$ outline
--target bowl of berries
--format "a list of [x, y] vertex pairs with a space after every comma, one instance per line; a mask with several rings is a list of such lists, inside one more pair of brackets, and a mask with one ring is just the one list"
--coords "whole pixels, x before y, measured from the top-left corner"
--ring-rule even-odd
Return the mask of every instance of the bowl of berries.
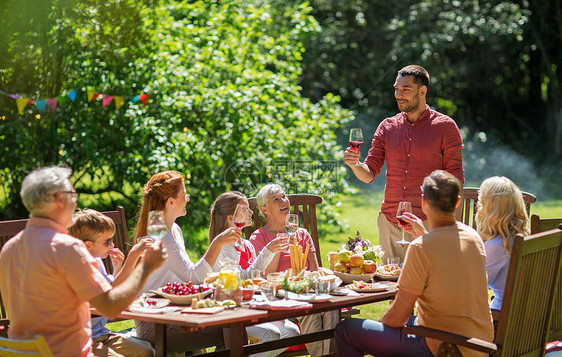
[[150, 292], [166, 298], [176, 305], [189, 305], [194, 297], [199, 300], [204, 298], [211, 294], [214, 290], [207, 284], [194, 284], [190, 281], [186, 283], [169, 282], [164, 286]]

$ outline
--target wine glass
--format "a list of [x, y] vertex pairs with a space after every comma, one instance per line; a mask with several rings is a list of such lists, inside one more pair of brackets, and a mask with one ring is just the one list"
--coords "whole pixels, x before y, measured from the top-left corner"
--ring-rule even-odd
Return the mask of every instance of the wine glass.
[[360, 148], [363, 144], [363, 138], [362, 129], [360, 128], [353, 128], [350, 130], [349, 143], [349, 144], [354, 150], [359, 151]]
[[[236, 227], [237, 230], [241, 231], [242, 229], [245, 225], [248, 220], [249, 214], [249, 206], [240, 204], [237, 204], [237, 205], [232, 218], [233, 222]], [[244, 247], [242, 243], [238, 240], [234, 243], [234, 247], [239, 249], [243, 249]]]
[[[362, 129], [360, 128], [352, 128], [351, 130], [350, 128], [349, 144], [353, 150], [358, 151], [363, 144], [363, 138]], [[356, 162], [355, 165], [358, 165], [358, 162]]]
[[402, 219], [402, 217], [403, 213], [407, 212], [411, 212], [412, 210], [411, 202], [403, 201], [404, 202], [399, 202], [399, 204], [396, 216], [402, 229], [402, 239], [395, 242], [402, 245], [405, 251], [405, 245], [409, 244], [410, 242], [406, 240], [405, 239], [405, 230], [404, 228], [407, 224], [407, 222]]
[[285, 221], [285, 228], [288, 234], [292, 236], [297, 232], [299, 223], [299, 216], [296, 214], [288, 214]]
[[149, 211], [147, 225], [147, 233], [149, 237], [153, 239], [154, 243], [152, 244], [154, 245], [165, 235], [168, 230], [164, 218], [164, 211], [160, 210]]

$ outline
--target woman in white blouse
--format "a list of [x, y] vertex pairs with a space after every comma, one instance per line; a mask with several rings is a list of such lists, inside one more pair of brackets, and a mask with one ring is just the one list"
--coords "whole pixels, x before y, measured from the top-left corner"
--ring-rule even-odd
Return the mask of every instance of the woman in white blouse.
[[[271, 263], [273, 258], [288, 247], [288, 239], [280, 238], [275, 238], [264, 247], [257, 256], [253, 246], [249, 241], [241, 238], [242, 247], [237, 247], [233, 244], [223, 246], [213, 268], [214, 271], [220, 271], [221, 262], [229, 260], [240, 265], [240, 274], [242, 279], [249, 279], [254, 271], [264, 272]], [[212, 244], [224, 231], [234, 228], [233, 215], [238, 204], [248, 206], [248, 201], [244, 194], [237, 191], [230, 191], [220, 195], [215, 201], [211, 210], [211, 220], [209, 232], [209, 238]], [[249, 326], [246, 329], [248, 336], [256, 338], [262, 341], [270, 341], [282, 338], [295, 336], [299, 334], [299, 327], [294, 323], [288, 320], [281, 320]], [[276, 356], [284, 350], [282, 349], [257, 354], [253, 356], [267, 357]], [[252, 211], [244, 226], [251, 226], [251, 219]], [[273, 271], [278, 270], [275, 265]]]
[[[143, 291], [155, 290], [169, 282], [191, 282], [198, 284], [203, 282], [207, 273], [211, 272], [223, 247], [230, 245], [241, 237], [241, 233], [234, 228], [229, 228], [217, 235], [201, 259], [193, 264], [186, 251], [184, 238], [181, 228], [174, 222], [177, 218], [186, 215], [186, 205], [189, 199], [186, 193], [184, 179], [178, 171], [165, 171], [152, 176], [143, 189], [143, 201], [135, 233], [135, 242], [140, 238], [147, 235], [147, 223], [149, 210], [164, 210], [164, 217], [168, 231], [162, 239], [162, 246], [166, 249], [168, 257], [164, 264], [149, 277]], [[224, 342], [223, 329], [207, 329], [192, 333], [183, 333], [179, 331], [179, 327], [168, 325], [167, 338], [168, 349], [174, 351], [189, 351], [211, 346], [222, 346]], [[135, 321], [137, 336], [147, 341], [154, 342], [154, 323]]]

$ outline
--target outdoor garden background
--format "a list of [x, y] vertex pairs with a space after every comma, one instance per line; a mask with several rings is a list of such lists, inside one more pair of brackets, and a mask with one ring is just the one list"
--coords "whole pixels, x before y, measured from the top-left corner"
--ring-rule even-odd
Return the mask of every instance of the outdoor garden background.
[[[143, 186], [152, 174], [169, 168], [183, 173], [191, 200], [186, 217], [180, 219], [191, 258], [199, 258], [208, 244], [209, 205], [222, 192], [236, 188], [250, 197], [266, 182], [279, 182], [291, 193], [315, 193], [325, 198], [319, 216], [322, 257], [360, 230], [364, 237], [378, 243], [376, 221], [386, 177], [379, 175], [372, 184], [359, 183], [341, 161], [350, 127], [361, 127], [366, 138], [361, 157], [365, 158], [371, 138], [379, 122], [397, 112], [392, 86], [398, 69], [408, 64], [421, 64], [432, 75], [427, 104], [455, 119], [462, 133], [465, 146], [463, 152], [466, 186], [478, 186], [484, 177], [504, 175], [538, 197], [530, 212], [546, 217], [562, 217], [562, 90], [562, 5], [558, 0], [500, 1], [419, 1], [315, 0], [308, 2], [281, 0], [172, 1], [90, 0], [0, 0], [0, 220], [28, 217], [19, 197], [21, 182], [30, 169], [59, 163], [73, 168], [72, 183], [81, 194], [78, 206], [106, 210], [124, 205], [131, 234]], [[377, 318], [387, 305], [361, 308], [362, 316]]]

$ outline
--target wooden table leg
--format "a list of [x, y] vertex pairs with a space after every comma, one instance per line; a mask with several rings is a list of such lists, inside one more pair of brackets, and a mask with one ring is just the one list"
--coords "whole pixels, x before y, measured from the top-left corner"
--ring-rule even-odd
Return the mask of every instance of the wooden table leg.
[[155, 326], [155, 357], [162, 357], [167, 356], [167, 325], [163, 324], [156, 323]]
[[244, 341], [244, 335], [245, 329], [242, 323], [232, 324], [230, 327], [230, 356], [235, 357], [243, 357], [243, 348], [245, 344]]

